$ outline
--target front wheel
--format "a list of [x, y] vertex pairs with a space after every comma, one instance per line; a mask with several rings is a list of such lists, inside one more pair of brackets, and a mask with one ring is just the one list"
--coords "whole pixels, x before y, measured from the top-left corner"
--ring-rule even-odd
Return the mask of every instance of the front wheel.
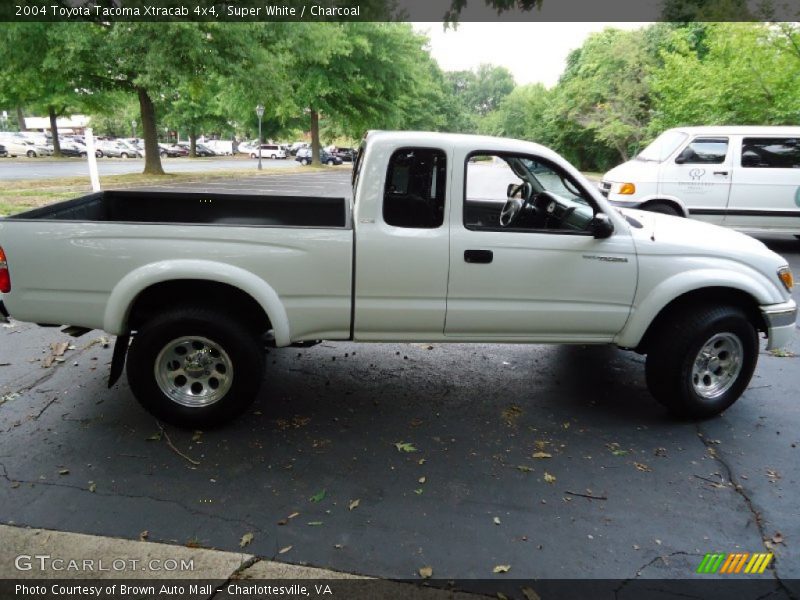
[[26, 154], [28, 158], [34, 158], [37, 156], [34, 150], [28, 150]]
[[328, 160], [327, 163], [328, 166], [333, 166], [335, 164], [333, 160]]
[[310, 162], [308, 159], [304, 158], [300, 160], [301, 164], [301, 165], [306, 166], [310, 164]]
[[131, 389], [139, 402], [157, 418], [183, 428], [206, 428], [221, 425], [243, 412], [255, 399], [263, 379], [265, 359], [263, 346], [252, 332], [237, 319], [210, 309], [198, 307], [178, 309], [162, 313], [151, 320], [135, 335], [127, 358], [127, 375]]
[[732, 306], [702, 307], [689, 308], [671, 317], [654, 333], [656, 337], [646, 359], [647, 385], [652, 395], [673, 413], [681, 417], [706, 418], [719, 414], [733, 404], [745, 390], [753, 374], [757, 362], [758, 350], [758, 332], [741, 309]]
[[673, 205], [668, 203], [662, 202], [655, 202], [646, 205], [643, 208], [648, 211], [672, 216], [683, 216], [677, 208]]
[[125, 159], [129, 158], [128, 157], [128, 154], [124, 152], [120, 154], [120, 158]]

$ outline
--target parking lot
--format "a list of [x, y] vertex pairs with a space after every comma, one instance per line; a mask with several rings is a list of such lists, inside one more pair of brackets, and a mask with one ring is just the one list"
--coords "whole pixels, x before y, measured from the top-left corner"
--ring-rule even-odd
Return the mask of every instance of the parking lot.
[[[323, 343], [310, 348], [270, 349], [262, 394], [245, 416], [218, 431], [188, 432], [161, 426], [137, 405], [124, 379], [109, 390], [105, 385], [113, 340], [96, 331], [74, 340], [55, 330], [15, 322], [0, 329], [0, 522], [184, 545], [238, 550], [243, 536], [253, 534], [247, 551], [276, 560], [380, 577], [413, 578], [426, 565], [441, 579], [690, 578], [707, 552], [774, 552], [776, 557], [763, 577], [775, 581], [775, 598], [785, 598], [800, 575], [800, 521], [795, 491], [800, 479], [799, 339], [778, 356], [762, 350], [756, 375], [743, 397], [722, 416], [698, 424], [670, 418], [645, 389], [643, 357], [609, 347], [559, 346]], [[340, 170], [203, 182], [204, 188], [220, 192], [347, 195], [349, 170]], [[789, 236], [764, 240], [800, 272], [800, 242]], [[69, 342], [66, 352], [50, 359], [58, 342]]]

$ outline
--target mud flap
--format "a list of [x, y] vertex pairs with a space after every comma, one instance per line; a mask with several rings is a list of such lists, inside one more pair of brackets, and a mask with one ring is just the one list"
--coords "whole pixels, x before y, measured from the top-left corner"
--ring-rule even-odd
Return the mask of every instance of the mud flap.
[[109, 375], [108, 388], [111, 388], [119, 379], [122, 373], [125, 364], [125, 360], [129, 346], [131, 337], [130, 334], [124, 334], [117, 337], [113, 352], [112, 361]]

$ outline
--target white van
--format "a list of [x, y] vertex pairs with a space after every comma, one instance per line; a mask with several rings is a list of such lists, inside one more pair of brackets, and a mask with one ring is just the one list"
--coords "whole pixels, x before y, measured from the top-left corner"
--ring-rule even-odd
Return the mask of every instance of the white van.
[[[286, 159], [287, 156], [285, 150], [280, 145], [274, 144], [261, 144], [261, 158], [280, 159]], [[259, 149], [258, 145], [256, 145], [250, 149], [250, 158], [256, 158], [259, 156]]]
[[667, 130], [632, 160], [616, 167], [604, 175], [599, 189], [615, 205], [698, 219], [752, 233], [774, 232], [800, 235], [800, 127], [730, 126], [684, 127]]

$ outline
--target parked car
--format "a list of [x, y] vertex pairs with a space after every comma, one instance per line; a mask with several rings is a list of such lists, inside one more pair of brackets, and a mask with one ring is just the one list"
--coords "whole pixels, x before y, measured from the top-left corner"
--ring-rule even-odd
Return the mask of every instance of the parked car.
[[[341, 165], [343, 162], [341, 158], [327, 152], [326, 150], [320, 149], [320, 161], [322, 164], [333, 165]], [[312, 152], [311, 148], [301, 148], [297, 153], [295, 159], [303, 165], [310, 165], [312, 158]]]
[[26, 156], [32, 158], [52, 155], [52, 150], [45, 145], [35, 143], [22, 134], [13, 132], [0, 137], [0, 142], [5, 146], [8, 153], [11, 157], [22, 156]]
[[356, 156], [356, 152], [353, 148], [341, 147], [335, 147], [330, 153], [339, 158], [344, 162], [354, 162]]
[[[200, 143], [196, 143], [195, 148], [195, 155], [199, 157], [204, 157], [215, 156], [215, 153], [209, 148]], [[185, 150], [184, 156], [188, 156], [190, 153], [190, 142], [179, 142], [175, 145]]]
[[125, 159], [130, 158], [141, 158], [142, 154], [136, 149], [120, 141], [115, 140], [111, 141], [106, 140], [97, 142], [97, 148], [107, 157], [117, 157]]
[[[282, 146], [275, 144], [261, 144], [260, 149], [260, 154], [262, 158], [269, 158], [273, 160], [278, 159], [287, 159], [287, 154]], [[249, 154], [251, 158], [257, 158], [259, 155], [259, 146], [257, 145], [251, 149]]]
[[[319, 339], [370, 342], [431, 342], [610, 344], [646, 355], [645, 375], [652, 395], [675, 414], [702, 419], [728, 409], [748, 386], [759, 356], [759, 331], [767, 335], [767, 349], [780, 348], [794, 339], [797, 307], [791, 295], [792, 275], [784, 259], [750, 236], [709, 224], [641, 211], [615, 209], [577, 169], [548, 148], [525, 141], [451, 134], [372, 132], [365, 139], [353, 170], [353, 198], [308, 195], [248, 197], [212, 193], [106, 191], [28, 211], [0, 220], [0, 313], [33, 323], [65, 323], [84, 330], [102, 329], [117, 336], [109, 384], [119, 379], [127, 353], [127, 375], [133, 395], [159, 419], [193, 429], [217, 425], [243, 412], [260, 392], [266, 360], [263, 336], [267, 331], [278, 348]], [[473, 154], [489, 159], [469, 163]]]
[[207, 140], [204, 144], [209, 148], [217, 155], [230, 155], [234, 154], [233, 145], [233, 140]]
[[8, 155], [8, 153], [6, 148], [4, 145], [0, 144], [0, 157], [7, 157]]
[[289, 151], [292, 156], [296, 156], [297, 153], [300, 149], [309, 147], [309, 144], [306, 142], [293, 142], [289, 147]]
[[800, 127], [736, 126], [674, 128], [664, 132], [634, 159], [616, 167], [604, 175], [600, 190], [613, 204], [683, 217], [690, 217], [752, 233], [776, 232], [800, 235]]

